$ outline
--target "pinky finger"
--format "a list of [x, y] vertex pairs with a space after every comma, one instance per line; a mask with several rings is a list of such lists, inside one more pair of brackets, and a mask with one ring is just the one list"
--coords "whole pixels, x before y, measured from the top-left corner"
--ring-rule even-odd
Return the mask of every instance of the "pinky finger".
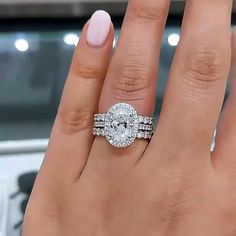
[[216, 147], [213, 153], [213, 163], [215, 167], [221, 171], [224, 171], [225, 174], [230, 175], [235, 172], [236, 166], [236, 127], [235, 123], [236, 119], [236, 30], [234, 30], [232, 34], [232, 57], [231, 72], [230, 89], [230, 93], [224, 109], [219, 121], [217, 132], [216, 141]]

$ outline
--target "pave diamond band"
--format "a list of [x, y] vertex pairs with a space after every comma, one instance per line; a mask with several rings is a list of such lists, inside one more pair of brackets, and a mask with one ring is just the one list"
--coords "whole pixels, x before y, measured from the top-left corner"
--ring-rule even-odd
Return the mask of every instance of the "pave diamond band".
[[117, 147], [126, 147], [133, 143], [137, 139], [151, 139], [154, 131], [154, 118], [145, 116], [138, 115], [135, 109], [131, 105], [124, 103], [118, 103], [113, 106], [109, 109], [107, 113], [100, 113], [94, 115], [94, 125], [93, 134], [96, 136], [104, 136], [108, 141], [111, 145]]
[[[139, 131], [137, 134], [136, 138], [141, 139], [151, 139], [151, 138], [153, 134], [153, 132], [143, 131]], [[100, 128], [94, 128], [93, 130], [93, 134], [96, 136], [104, 136], [105, 138], [105, 134], [104, 129]]]
[[[152, 131], [153, 129], [153, 125], [145, 124], [138, 124], [138, 126], [139, 130], [148, 131]], [[105, 128], [105, 122], [94, 122], [94, 128], [98, 128], [103, 129]]]

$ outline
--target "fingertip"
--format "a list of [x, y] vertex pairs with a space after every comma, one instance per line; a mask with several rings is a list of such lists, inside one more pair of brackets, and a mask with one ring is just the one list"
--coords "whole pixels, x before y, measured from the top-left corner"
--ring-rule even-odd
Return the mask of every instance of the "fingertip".
[[[79, 36], [79, 41], [75, 49], [73, 57], [70, 71], [77, 71], [79, 63], [84, 65], [84, 61], [91, 61], [91, 62], [103, 65], [103, 64], [107, 64], [110, 58], [112, 50], [112, 47], [114, 39], [114, 28], [112, 23], [110, 19], [110, 15], [107, 13], [103, 13], [105, 12], [100, 10], [96, 12], [95, 12], [89, 20], [85, 23], [81, 33]], [[100, 17], [104, 14], [105, 15], [103, 20], [100, 19], [100, 24], [102, 24], [101, 21], [105, 21], [106, 25], [108, 20], [109, 22], [110, 20], [109, 27], [109, 28], [106, 28], [107, 27], [109, 26], [105, 26], [106, 29], [100, 29], [104, 32], [99, 32], [99, 29], [90, 29], [94, 27], [95, 26], [91, 26], [91, 22], [96, 20], [96, 16]], [[92, 37], [97, 37], [98, 36], [94, 35], [91, 36], [91, 30], [94, 30], [98, 32], [93, 32], [93, 34], [98, 34], [102, 33], [104, 38], [101, 38], [101, 35], [96, 39]], [[92, 38], [91, 41], [95, 40], [95, 42], [91, 43], [88, 42], [88, 37]], [[100, 40], [100, 43], [96, 44], [96, 40]], [[103, 42], [101, 42], [102, 39]]]
[[[86, 50], [100, 51], [104, 49], [106, 51], [110, 51], [115, 45], [114, 40], [114, 26], [110, 16], [108, 12], [101, 10], [97, 10], [99, 11], [95, 11], [85, 24], [83, 28], [79, 38], [79, 42], [77, 46], [77, 50], [81, 48], [86, 48]], [[100, 25], [100, 27], [97, 26]]]
[[95, 12], [94, 12], [90, 19], [87, 31], [87, 41], [88, 45], [92, 46], [97, 47], [101, 46], [106, 42], [109, 35], [110, 30], [111, 26], [111, 18], [108, 12], [107, 12], [103, 10], [99, 10]]

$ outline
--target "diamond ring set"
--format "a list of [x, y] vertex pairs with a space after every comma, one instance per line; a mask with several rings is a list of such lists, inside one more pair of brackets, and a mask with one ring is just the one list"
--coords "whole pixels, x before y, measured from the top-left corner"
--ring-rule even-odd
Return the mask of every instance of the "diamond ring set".
[[126, 103], [117, 103], [110, 108], [107, 113], [100, 113], [94, 115], [94, 123], [93, 134], [96, 136], [102, 136], [106, 138], [109, 143], [113, 146], [118, 148], [122, 148], [126, 147], [130, 145], [137, 139], [151, 139], [154, 132], [154, 118], [146, 116], [138, 115], [134, 107]]

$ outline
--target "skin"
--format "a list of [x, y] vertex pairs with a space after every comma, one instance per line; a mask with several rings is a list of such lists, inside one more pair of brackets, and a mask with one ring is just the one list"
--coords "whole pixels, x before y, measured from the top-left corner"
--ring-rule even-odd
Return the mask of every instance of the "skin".
[[[173, 62], [157, 129], [150, 143], [140, 140], [125, 149], [117, 149], [108, 144], [104, 138], [98, 137], [94, 139], [92, 132], [94, 113], [107, 111], [110, 106], [120, 101], [129, 103], [135, 107], [139, 114], [152, 115], [154, 111], [157, 65], [163, 31], [168, 12], [169, 2], [165, 0], [130, 0], [116, 51], [111, 59], [112, 44], [114, 31], [112, 25], [107, 41], [100, 47], [90, 47], [86, 41], [87, 24], [85, 25], [79, 44], [75, 52], [45, 158], [34, 187], [25, 216], [23, 228], [23, 236], [72, 236], [76, 235], [89, 236], [153, 236], [231, 236], [236, 235], [236, 128], [235, 124], [236, 110], [236, 37], [234, 32], [231, 45], [231, 29], [230, 25], [232, 5], [232, 0], [187, 0], [180, 41]], [[231, 92], [223, 113], [220, 116], [231, 60], [231, 52], [233, 51]], [[218, 129], [215, 150], [210, 152], [211, 141], [216, 125]]]

